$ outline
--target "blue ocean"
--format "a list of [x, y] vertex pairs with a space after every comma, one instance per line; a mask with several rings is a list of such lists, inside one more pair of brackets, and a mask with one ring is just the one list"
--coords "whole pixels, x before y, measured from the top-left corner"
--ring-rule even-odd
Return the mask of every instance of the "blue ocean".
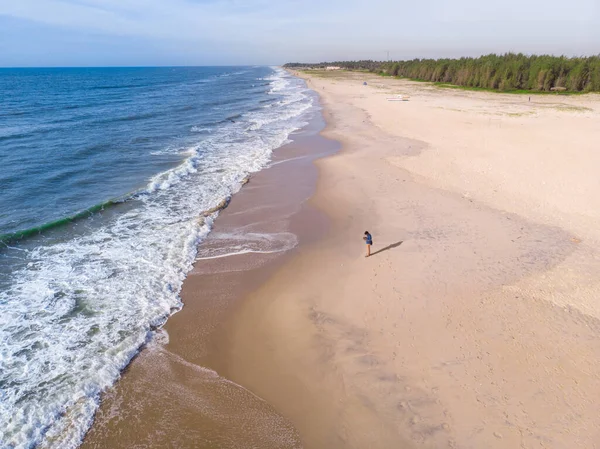
[[179, 67], [167, 68], [1, 69], [0, 74], [0, 448], [77, 448], [91, 423], [102, 391], [114, 383], [134, 355], [171, 314], [183, 306], [178, 294], [197, 254], [197, 246], [208, 233], [222, 203], [239, 190], [248, 175], [268, 166], [272, 152], [286, 142], [290, 134], [304, 126], [315, 106], [305, 83], [276, 67]]

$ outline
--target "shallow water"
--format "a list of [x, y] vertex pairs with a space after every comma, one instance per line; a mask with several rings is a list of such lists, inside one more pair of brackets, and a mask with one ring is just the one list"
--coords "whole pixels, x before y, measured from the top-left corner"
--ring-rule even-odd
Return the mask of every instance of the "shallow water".
[[[196, 256], [197, 244], [209, 231], [216, 213], [202, 216], [240, 188], [245, 177], [268, 164], [272, 150], [286, 142], [290, 133], [304, 125], [314, 103], [304, 84], [279, 69], [260, 67], [234, 68], [64, 69], [0, 70], [0, 91], [5, 95], [0, 124], [0, 211], [0, 400], [0, 442], [7, 448], [50, 447], [76, 447], [91, 423], [101, 391], [113, 383], [130, 360], [170, 314], [180, 308], [179, 289]], [[232, 252], [282, 250], [296, 243], [284, 238], [274, 244], [261, 236], [241, 242], [230, 235], [231, 248], [201, 255], [216, 258]]]

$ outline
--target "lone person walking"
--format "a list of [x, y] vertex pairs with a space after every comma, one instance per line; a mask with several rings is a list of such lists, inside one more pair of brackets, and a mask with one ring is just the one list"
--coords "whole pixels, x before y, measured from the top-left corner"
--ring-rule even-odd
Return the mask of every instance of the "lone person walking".
[[371, 254], [370, 250], [373, 243], [372, 236], [368, 231], [365, 231], [363, 239], [366, 243], [367, 249], [367, 253], [365, 257], [369, 257]]

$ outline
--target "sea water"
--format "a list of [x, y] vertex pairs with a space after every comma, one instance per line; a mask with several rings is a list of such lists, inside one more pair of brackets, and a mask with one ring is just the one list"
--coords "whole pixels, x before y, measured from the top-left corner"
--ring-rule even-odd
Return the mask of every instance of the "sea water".
[[179, 292], [196, 256], [196, 246], [207, 235], [218, 212], [210, 212], [239, 190], [246, 176], [268, 165], [272, 151], [288, 141], [289, 134], [305, 125], [314, 106], [305, 84], [278, 68], [260, 67], [196, 68], [0, 69], [0, 448], [72, 448], [78, 446], [92, 422], [102, 391], [116, 381], [124, 367], [172, 313], [181, 308]]

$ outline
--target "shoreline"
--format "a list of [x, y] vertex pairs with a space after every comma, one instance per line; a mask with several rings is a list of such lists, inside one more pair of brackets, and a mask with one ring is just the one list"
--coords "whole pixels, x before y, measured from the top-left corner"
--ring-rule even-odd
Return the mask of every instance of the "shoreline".
[[[222, 364], [214, 343], [216, 331], [233, 311], [247, 292], [257, 288], [282, 264], [298, 251], [299, 246], [318, 238], [329, 228], [325, 217], [304, 202], [314, 191], [316, 179], [315, 159], [336, 151], [337, 144], [319, 136], [319, 131], [324, 126], [319, 111], [315, 111], [309, 124], [291, 135], [291, 142], [274, 151], [270, 165], [253, 175], [220, 213], [209, 236], [201, 243], [194, 267], [185, 280], [181, 294], [184, 308], [169, 318], [154, 340], [148, 343], [125, 370], [120, 380], [104, 394], [96, 418], [81, 448], [128, 447], [144, 444], [163, 448], [174, 444], [178, 447], [240, 447], [300, 447], [295, 429], [270, 405], [250, 391], [222, 376], [215, 367]], [[222, 252], [239, 241], [256, 248], [244, 254]]]
[[[307, 77], [308, 86], [319, 94], [327, 127], [319, 134], [342, 144], [342, 150], [317, 161], [316, 190], [296, 217], [300, 246], [256, 271], [245, 271], [246, 278], [226, 291], [236, 300], [223, 310], [190, 295], [183, 310], [166, 323], [170, 341], [145, 355], [115, 388], [120, 391], [101, 410], [100, 422], [88, 447], [105, 447], [97, 437], [106, 424], [119, 443], [174, 444], [180, 447], [244, 447], [365, 448], [421, 448], [592, 447], [598, 439], [600, 408], [589, 398], [600, 389], [600, 324], [593, 294], [600, 291], [594, 278], [598, 256], [593, 214], [577, 216], [557, 202], [545, 215], [537, 208], [523, 209], [537, 201], [505, 186], [522, 187], [509, 179], [497, 186], [489, 182], [505, 167], [496, 159], [485, 178], [462, 164], [465, 151], [476, 151], [469, 133], [484, 106], [501, 113], [487, 132], [496, 133], [515, 159], [526, 157], [515, 134], [520, 127], [535, 131], [539, 123], [568, 121], [574, 112], [543, 103], [533, 117], [521, 114], [523, 106], [500, 99], [494, 103], [482, 93], [436, 93], [414, 87], [408, 82], [370, 82], [366, 89], [360, 79]], [[214, 227], [240, 226], [236, 218], [245, 191], [250, 196], [254, 180], [233, 199]], [[252, 254], [205, 261], [213, 273], [237, 266], [246, 270], [256, 257]], [[391, 108], [382, 95], [400, 92], [419, 96], [405, 113]], [[136, 410], [135, 396], [146, 402], [134, 430], [127, 428], [136, 413], [117, 416], [125, 409]], [[366, 228], [375, 239], [371, 258], [365, 259], [360, 238]], [[165, 419], [176, 419], [177, 427], [155, 430]], [[467, 190], [453, 176], [456, 171], [472, 183]], [[597, 111], [596, 97], [580, 100]], [[484, 156], [493, 160], [495, 148], [485, 148]], [[200, 290], [192, 275], [185, 285]], [[548, 195], [553, 185], [532, 193]], [[216, 281], [213, 291], [223, 291], [224, 283]]]

